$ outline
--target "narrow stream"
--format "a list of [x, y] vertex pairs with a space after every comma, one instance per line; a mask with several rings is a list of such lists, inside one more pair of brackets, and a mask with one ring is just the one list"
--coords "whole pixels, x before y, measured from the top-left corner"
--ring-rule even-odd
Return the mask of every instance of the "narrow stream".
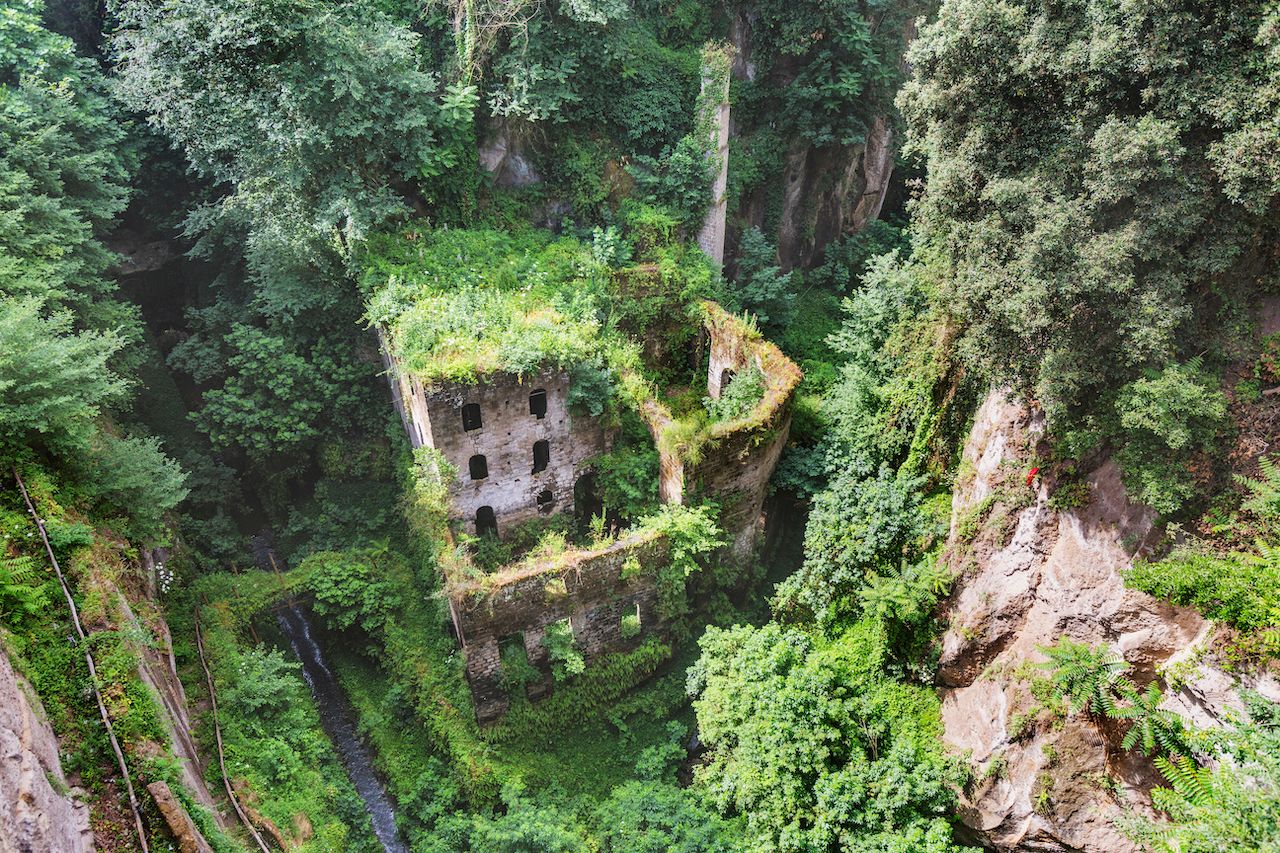
[[313, 637], [310, 624], [303, 612], [295, 605], [279, 612], [278, 619], [280, 628], [303, 666], [303, 674], [316, 702], [323, 727], [336, 747], [341, 762], [370, 815], [375, 835], [387, 853], [410, 853], [397, 831], [391, 799], [374, 771], [369, 752], [357, 734], [353, 712], [343, 692], [326, 663], [319, 647]]

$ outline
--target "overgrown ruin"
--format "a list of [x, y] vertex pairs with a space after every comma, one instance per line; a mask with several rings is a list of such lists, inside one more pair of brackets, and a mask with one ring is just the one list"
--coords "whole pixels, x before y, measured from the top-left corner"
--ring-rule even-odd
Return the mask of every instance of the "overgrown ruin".
[[[614, 427], [571, 406], [571, 372], [546, 363], [530, 376], [506, 370], [480, 371], [473, 382], [424, 382], [408, 369], [385, 333], [381, 336], [393, 395], [413, 445], [435, 449], [446, 464], [449, 526], [466, 534], [504, 536], [511, 527], [538, 516], [575, 512], [575, 496], [590, 473], [589, 460], [612, 445]], [[503, 648], [520, 645], [540, 677], [523, 685], [531, 701], [546, 697], [554, 687], [544, 637], [552, 624], [567, 622], [575, 645], [588, 665], [603, 654], [632, 648], [650, 634], [663, 634], [670, 625], [658, 606], [657, 573], [671, 561], [671, 546], [661, 531], [624, 531], [618, 539], [590, 549], [573, 549], [546, 559], [528, 558], [484, 575], [444, 562], [453, 627], [466, 658], [466, 671], [480, 723], [495, 721], [511, 701], [504, 683]], [[764, 380], [760, 400], [740, 418], [707, 424], [694, 452], [663, 439], [676, 420], [656, 394], [644, 397], [637, 407], [658, 447], [661, 472], [659, 498], [662, 504], [686, 504], [696, 499], [715, 501], [725, 542], [716, 559], [742, 565], [752, 558], [764, 524], [762, 511], [768, 482], [787, 439], [792, 401], [801, 371], [747, 321], [709, 302], [703, 302], [700, 346], [707, 354], [707, 398], [717, 400], [738, 373], [755, 369]]]

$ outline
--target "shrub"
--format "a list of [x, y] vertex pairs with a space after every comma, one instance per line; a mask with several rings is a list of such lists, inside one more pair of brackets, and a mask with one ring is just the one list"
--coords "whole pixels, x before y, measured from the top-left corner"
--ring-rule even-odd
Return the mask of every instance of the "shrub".
[[753, 411], [763, 398], [765, 393], [765, 376], [753, 362], [731, 381], [727, 388], [722, 387], [719, 399], [704, 398], [703, 403], [712, 422], [731, 422], [745, 417]]
[[585, 669], [585, 660], [576, 646], [570, 622], [566, 619], [547, 625], [542, 642], [547, 651], [555, 681], [564, 681], [582, 673]]
[[1117, 455], [1127, 484], [1138, 498], [1164, 514], [1176, 512], [1195, 492], [1187, 464], [1189, 453], [1211, 449], [1226, 418], [1227, 402], [1216, 379], [1205, 372], [1198, 358], [1183, 364], [1171, 364], [1121, 388], [1115, 407], [1125, 445]]

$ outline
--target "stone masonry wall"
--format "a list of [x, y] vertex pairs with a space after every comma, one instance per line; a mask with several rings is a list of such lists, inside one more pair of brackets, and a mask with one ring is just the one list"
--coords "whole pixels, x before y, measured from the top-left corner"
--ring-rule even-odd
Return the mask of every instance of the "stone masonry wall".
[[[739, 318], [710, 302], [704, 304], [705, 326], [710, 342], [707, 384], [709, 397], [719, 399], [725, 382], [753, 365], [764, 375], [765, 392], [758, 406], [740, 420], [713, 424], [697, 464], [688, 464], [677, 455], [660, 449], [659, 498], [665, 503], [683, 503], [689, 496], [704, 495], [721, 503], [720, 526], [729, 538], [727, 556], [740, 562], [750, 558], [763, 527], [762, 510], [768, 483], [788, 438], [793, 395], [803, 375], [797, 366]], [[661, 405], [647, 405], [642, 412], [656, 440], [671, 418]]]
[[773, 345], [751, 332], [740, 319], [715, 306], [707, 308], [710, 343], [707, 384], [709, 396], [717, 400], [724, 391], [723, 381], [755, 366], [765, 376], [765, 395], [753, 414], [738, 422], [714, 425], [710, 441], [698, 463], [685, 472], [686, 489], [715, 497], [721, 504], [720, 525], [730, 538], [729, 552], [737, 561], [750, 558], [763, 527], [762, 510], [768, 484], [789, 435], [792, 397], [801, 377], [800, 370]]
[[[545, 567], [516, 568], [490, 580], [489, 588], [476, 584], [453, 595], [455, 627], [464, 650], [467, 674], [479, 723], [492, 722], [505, 712], [510, 701], [503, 684], [500, 657], [502, 643], [521, 637], [529, 662], [542, 672], [542, 679], [525, 687], [531, 700], [543, 697], [552, 689], [548, 655], [541, 641], [549, 624], [568, 619], [577, 645], [588, 663], [602, 654], [636, 645], [643, 636], [665, 628], [655, 610], [657, 600], [654, 573], [671, 559], [666, 538], [653, 533], [646, 538], [629, 537], [599, 551], [572, 553], [564, 563], [549, 570]], [[639, 613], [641, 634], [627, 641], [621, 635], [622, 616]], [[633, 557], [643, 568], [643, 573], [623, 579], [623, 568]]]
[[[485, 506], [493, 508], [500, 536], [512, 526], [542, 514], [574, 511], [574, 484], [584, 471], [583, 461], [608, 449], [608, 437], [597, 419], [572, 416], [568, 410], [569, 376], [562, 371], [547, 371], [522, 379], [510, 373], [489, 374], [476, 384], [453, 383], [428, 391], [413, 377], [402, 372], [394, 383], [415, 446], [426, 444], [438, 449], [458, 473], [450, 487], [450, 518], [462, 523], [468, 532], [475, 532], [476, 511]], [[471, 402], [480, 406], [481, 427], [465, 431], [461, 409]], [[534, 474], [534, 444], [539, 441], [549, 442], [549, 460], [545, 469]], [[546, 413], [540, 418], [530, 412], [530, 395], [539, 389], [546, 392]], [[476, 455], [484, 455], [488, 475], [478, 481], [470, 478], [470, 459]], [[549, 491], [552, 501], [540, 505], [537, 497]]]

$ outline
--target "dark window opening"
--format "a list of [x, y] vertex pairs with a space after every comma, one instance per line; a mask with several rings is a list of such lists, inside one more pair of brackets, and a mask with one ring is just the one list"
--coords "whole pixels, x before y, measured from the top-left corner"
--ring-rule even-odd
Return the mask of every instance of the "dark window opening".
[[462, 418], [464, 431], [470, 431], [482, 428], [482, 423], [481, 412], [479, 404], [473, 403], [467, 403], [462, 408]]
[[470, 457], [469, 464], [469, 471], [471, 480], [475, 481], [485, 479], [488, 475], [487, 460], [484, 455], [478, 454]]
[[533, 469], [532, 473], [538, 473], [546, 469], [549, 463], [549, 442], [546, 440], [538, 440], [533, 446]]
[[530, 393], [529, 400], [529, 408], [530, 414], [534, 415], [538, 419], [544, 419], [547, 409], [547, 395], [545, 389], [538, 389]]
[[729, 369], [726, 369], [721, 372], [719, 392], [723, 395], [735, 377], [735, 372]]
[[486, 505], [477, 509], [475, 516], [475, 532], [477, 536], [490, 535], [497, 537], [498, 531], [495, 512], [492, 507]]
[[547, 489], [538, 493], [536, 500], [539, 511], [545, 514], [549, 514], [552, 510], [554, 506], [554, 496], [551, 490]]

